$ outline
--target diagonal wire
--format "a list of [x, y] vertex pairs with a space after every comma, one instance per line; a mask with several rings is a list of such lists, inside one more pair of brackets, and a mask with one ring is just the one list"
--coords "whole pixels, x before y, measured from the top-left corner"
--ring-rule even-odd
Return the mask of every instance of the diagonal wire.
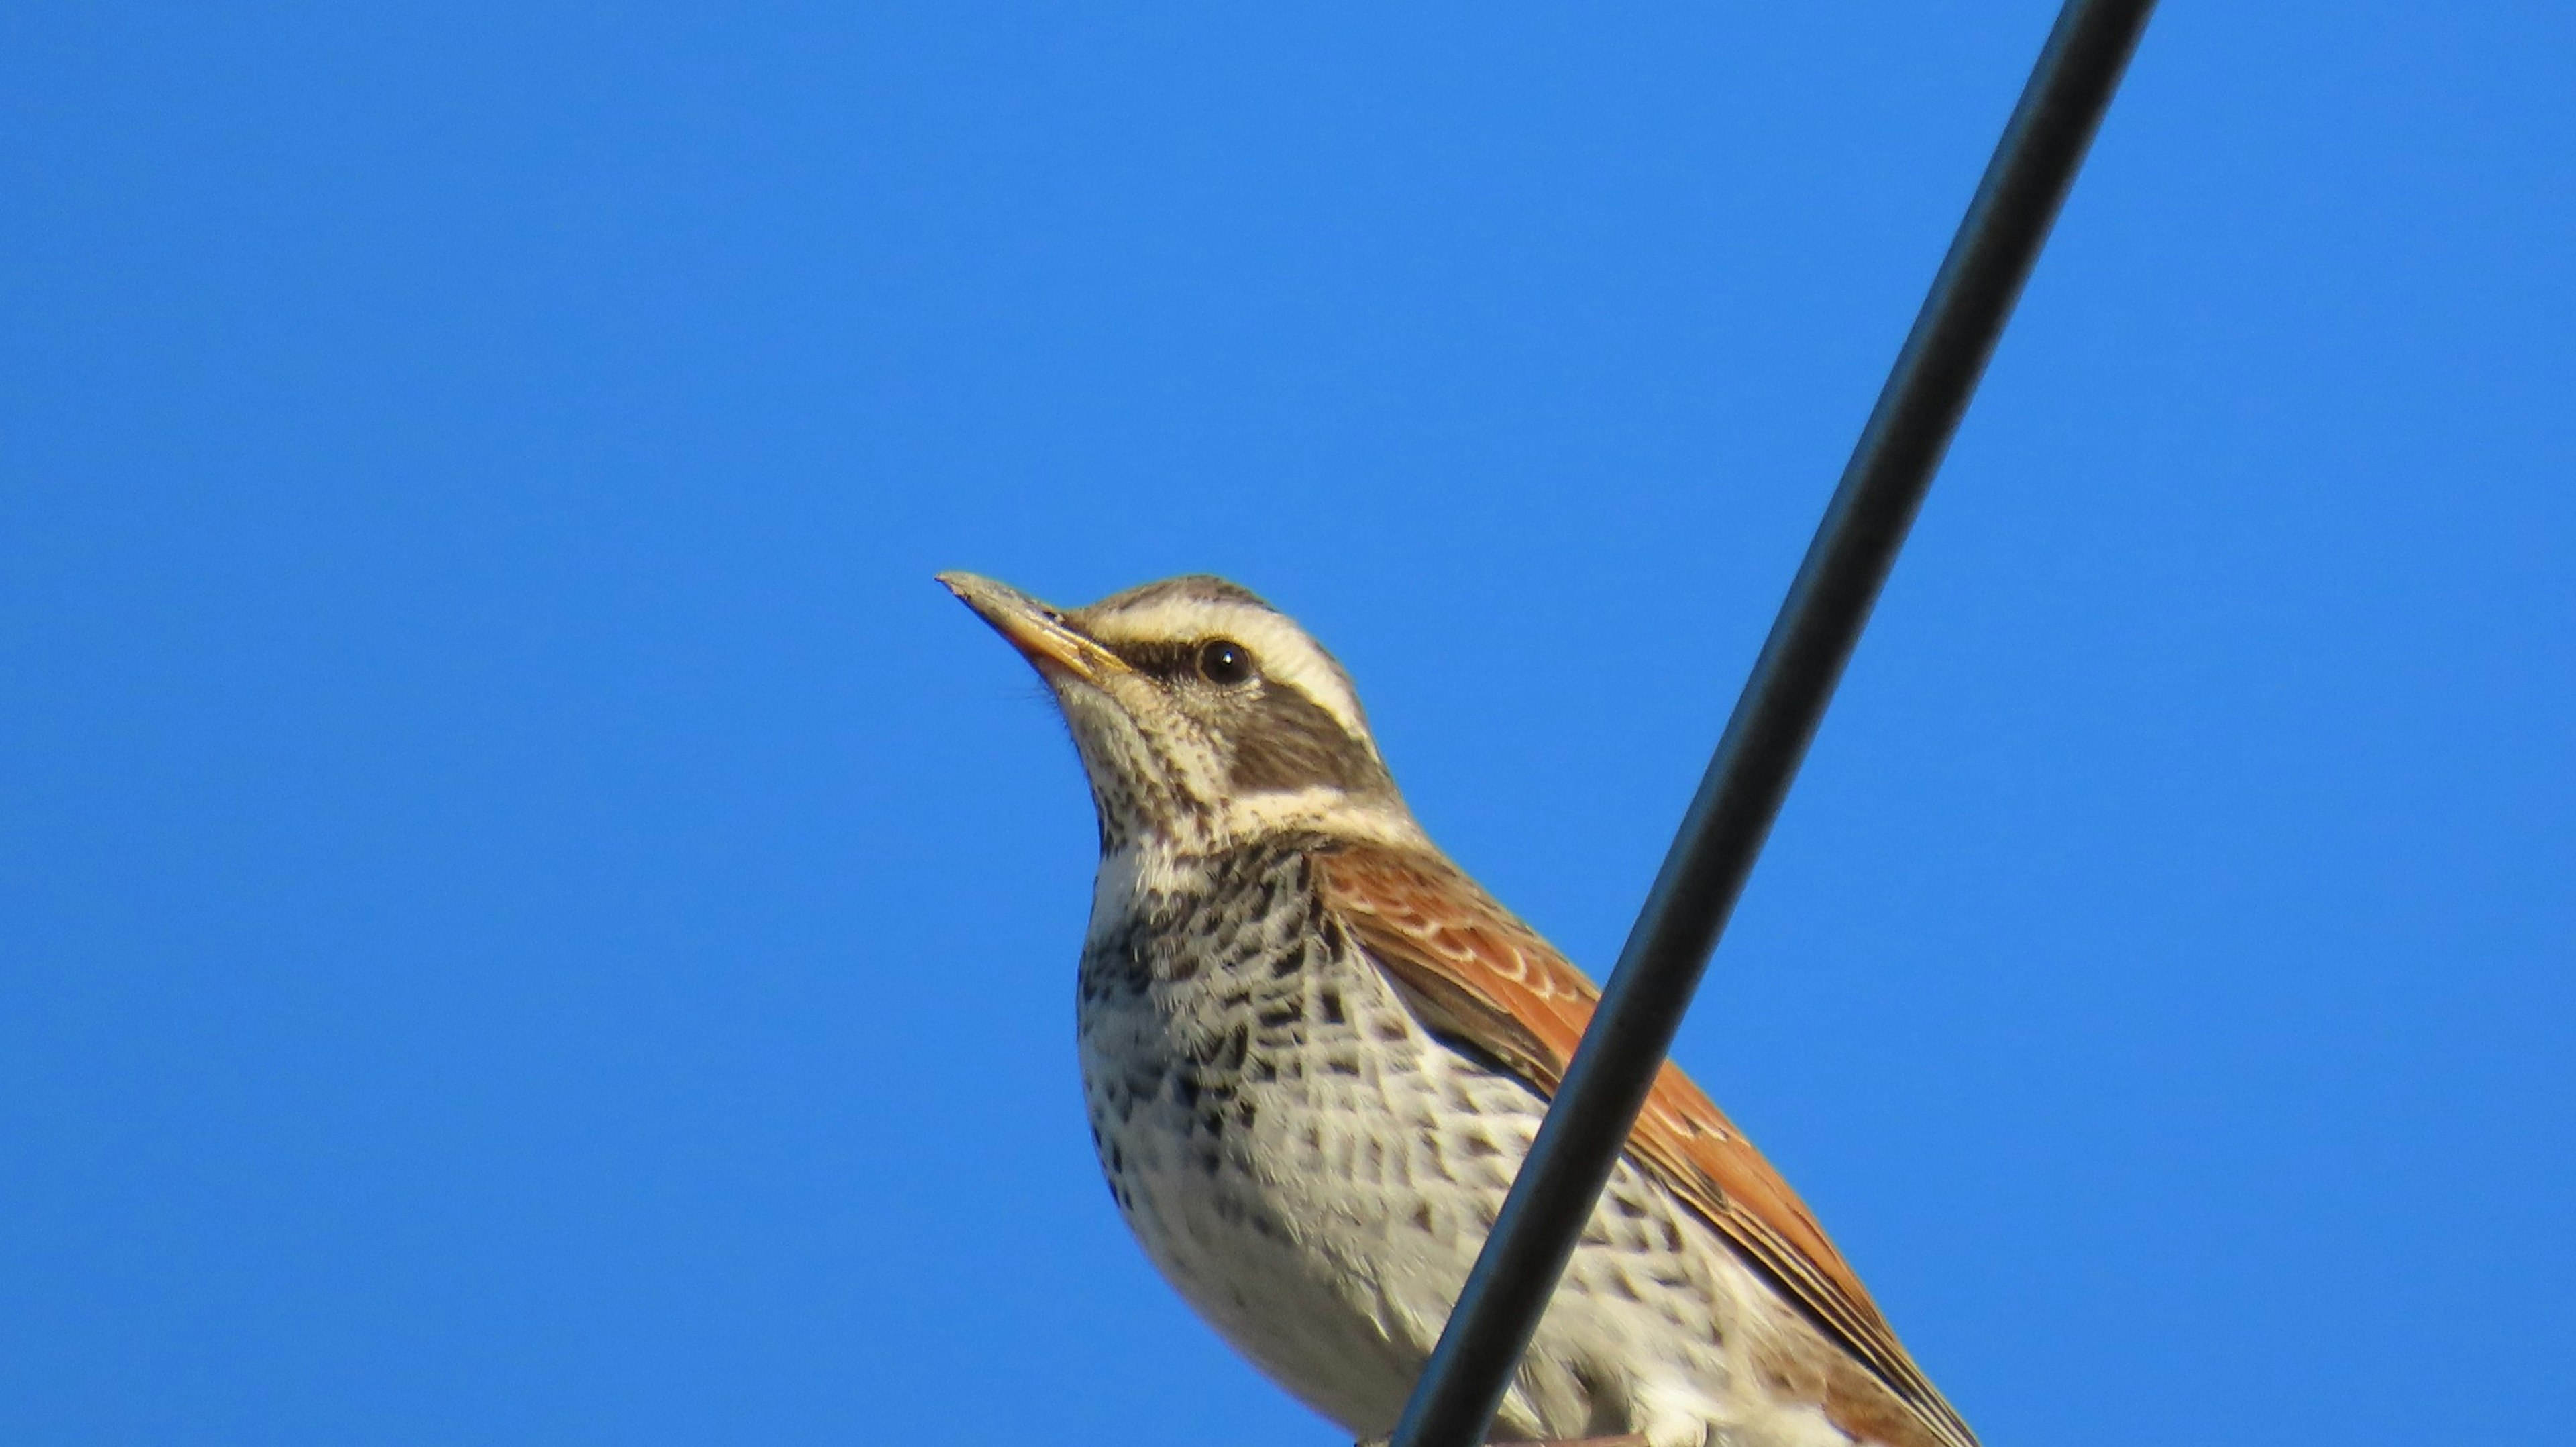
[[1634, 1122], [1834, 690], [2154, 6], [2152, 0], [2067, 0], [1849, 463], [1544, 1123], [1391, 1440], [1390, 1447], [1469, 1447], [1481, 1441]]

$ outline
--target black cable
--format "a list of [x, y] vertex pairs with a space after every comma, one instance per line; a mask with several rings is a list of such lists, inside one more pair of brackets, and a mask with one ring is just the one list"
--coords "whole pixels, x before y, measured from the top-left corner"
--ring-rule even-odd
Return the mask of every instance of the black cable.
[[2067, 0], [1849, 463], [1544, 1123], [1394, 1434], [1391, 1447], [1471, 1447], [1481, 1441], [1642, 1105], [1827, 705], [2153, 8], [2153, 0]]

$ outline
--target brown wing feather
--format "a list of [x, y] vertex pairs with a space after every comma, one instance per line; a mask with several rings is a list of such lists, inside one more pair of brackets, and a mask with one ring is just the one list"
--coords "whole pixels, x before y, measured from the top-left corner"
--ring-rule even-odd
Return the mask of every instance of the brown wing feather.
[[[1323, 899], [1384, 970], [1429, 1028], [1472, 1042], [1551, 1097], [1596, 1006], [1594, 983], [1445, 859], [1425, 853], [1350, 844], [1315, 856]], [[1676, 1065], [1665, 1063], [1630, 1138], [1629, 1153], [1790, 1294], [1855, 1360], [1916, 1411], [1924, 1442], [1974, 1447], [1973, 1434], [1912, 1362], [1854, 1272], [1791, 1188], [1716, 1106]], [[1835, 1417], [1873, 1417], [1864, 1400], [1829, 1381], [1819, 1384]], [[1907, 1424], [1869, 1422], [1880, 1433]]]

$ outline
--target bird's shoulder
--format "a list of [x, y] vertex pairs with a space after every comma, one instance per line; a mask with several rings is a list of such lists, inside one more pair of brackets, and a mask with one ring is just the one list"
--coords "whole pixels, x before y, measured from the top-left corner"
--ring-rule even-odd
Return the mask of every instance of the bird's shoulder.
[[[1432, 851], [1344, 841], [1309, 851], [1318, 896], [1332, 919], [1368, 953], [1432, 1034], [1465, 1042], [1551, 1099], [1596, 1007], [1600, 992], [1592, 980], [1446, 858]], [[1803, 1202], [1738, 1128], [1678, 1066], [1666, 1061], [1631, 1134], [1628, 1153], [1770, 1278], [1863, 1368], [1909, 1404], [1928, 1432], [1919, 1441], [1969, 1447], [1975, 1438], [1910, 1359], [1858, 1277]]]

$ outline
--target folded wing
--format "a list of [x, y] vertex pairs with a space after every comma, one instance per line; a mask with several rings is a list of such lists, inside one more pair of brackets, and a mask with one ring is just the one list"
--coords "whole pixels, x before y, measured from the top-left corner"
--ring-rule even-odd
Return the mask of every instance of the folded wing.
[[[1551, 1098], [1598, 1001], [1593, 983], [1454, 866], [1435, 854], [1353, 844], [1315, 855], [1323, 901], [1403, 994], [1429, 1030], [1471, 1043]], [[1826, 1410], [1848, 1427], [1893, 1443], [1975, 1447], [1975, 1437], [1907, 1355], [1857, 1276], [1786, 1182], [1678, 1067], [1665, 1063], [1629, 1140], [1628, 1156], [1663, 1183], [1785, 1292], [1850, 1359], [1904, 1403], [1911, 1421], [1887, 1422], [1858, 1383], [1822, 1382]]]

